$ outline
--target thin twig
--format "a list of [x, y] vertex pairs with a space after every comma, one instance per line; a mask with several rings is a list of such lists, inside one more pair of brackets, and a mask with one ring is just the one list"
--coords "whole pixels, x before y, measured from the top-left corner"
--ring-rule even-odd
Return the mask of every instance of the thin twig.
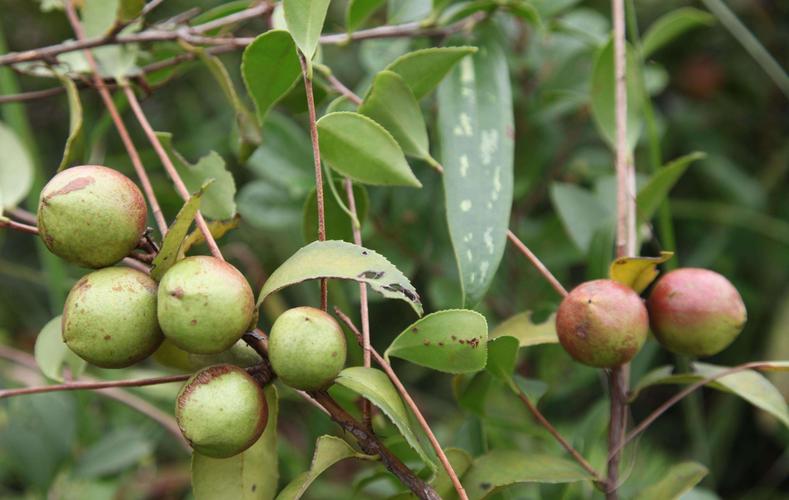
[[36, 226], [32, 226], [9, 219], [0, 219], [0, 227], [7, 227], [14, 230], [30, 234], [37, 235], [39, 234], [38, 228]]
[[[51, 60], [56, 56], [63, 53], [109, 45], [118, 45], [151, 42], [184, 40], [190, 43], [199, 44], [230, 45], [236, 48], [244, 48], [253, 41], [255, 37], [211, 37], [199, 36], [203, 31], [207, 31], [202, 24], [188, 29], [167, 30], [153, 29], [127, 35], [107, 36], [70, 41], [20, 52], [12, 52], [0, 57], [0, 65], [6, 65], [39, 60]], [[391, 26], [385, 26], [347, 33], [328, 34], [320, 37], [320, 43], [340, 45], [355, 41], [382, 38], [449, 35], [461, 31], [478, 20], [476, 15], [448, 26], [426, 28], [415, 22]], [[220, 26], [211, 21], [209, 30]], [[225, 22], [231, 16], [220, 19]]]
[[513, 388], [517, 389], [518, 396], [532, 415], [582, 467], [594, 477], [596, 482], [603, 482], [604, 478], [589, 463], [558, 431], [529, 399], [525, 393], [516, 384]]
[[631, 431], [623, 441], [615, 448], [609, 451], [609, 459], [612, 455], [620, 453], [623, 448], [651, 425], [656, 420], [672, 407], [684, 398], [698, 389], [716, 380], [735, 373], [751, 369], [759, 370], [762, 369], [768, 369], [774, 366], [773, 362], [760, 362], [748, 362], [728, 369], [706, 378], [688, 386], [663, 403], [657, 408]]
[[[416, 404], [390, 365], [374, 348], [370, 347], [370, 351], [376, 362], [385, 372], [417, 419], [418, 422], [426, 434], [432, 446], [454, 486], [461, 500], [468, 500], [468, 497], [461, 482], [429, 425]], [[342, 312], [338, 307], [334, 308], [335, 313], [348, 327], [355, 335], [361, 344], [363, 341], [363, 335], [348, 316]]]
[[[321, 406], [330, 417], [334, 421], [355, 438], [361, 449], [367, 454], [379, 456], [386, 467], [391, 472], [419, 498], [426, 500], [441, 500], [433, 488], [418, 477], [398, 458], [392, 454], [378, 438], [350, 415], [325, 391], [310, 391], [306, 393], [311, 401]], [[264, 362], [268, 364], [268, 358], [265, 337], [261, 330], [257, 329], [244, 335], [243, 340], [260, 355]]]
[[[359, 282], [360, 300], [360, 313], [362, 329], [362, 336], [363, 362], [364, 367], [371, 368], [371, 352], [367, 288], [367, 284]], [[361, 229], [358, 223], [358, 216], [355, 197], [353, 190], [353, 185], [350, 179], [346, 177], [344, 183], [349, 209], [352, 215], [351, 223], [354, 242], [357, 246], [362, 246]], [[368, 399], [364, 399], [362, 408], [363, 412], [363, 420], [368, 429], [372, 429], [371, 416], [371, 405]]]
[[[616, 253], [617, 257], [634, 256], [636, 252], [635, 195], [635, 171], [627, 140], [627, 89], [624, 0], [612, 0], [614, 52], [616, 147], [617, 203], [617, 224]], [[620, 450], [627, 426], [627, 395], [629, 384], [629, 364], [611, 369], [609, 376], [610, 418], [608, 436], [608, 450]], [[610, 454], [607, 466], [606, 496], [607, 500], [617, 500], [618, 477], [621, 454], [617, 451]]]
[[533, 266], [562, 297], [567, 296], [568, 292], [558, 280], [534, 253], [509, 229], [507, 232], [507, 237], [530, 262]]
[[[167, 231], [167, 225], [147, 174], [142, 163], [138, 152], [132, 141], [109, 92], [99, 73], [97, 63], [90, 50], [85, 50], [84, 54], [92, 73], [94, 84], [108, 110], [130, 158], [143, 190], [152, 210], [154, 218], [163, 237]], [[64, 4], [69, 21], [78, 40], [85, 40], [85, 34], [73, 4], [73, 0], [66, 0]]]
[[[172, 181], [178, 193], [185, 202], [189, 200], [190, 194], [179, 174], [152, 127], [146, 117], [132, 88], [124, 84], [123, 89], [132, 110], [163, 165], [168, 175]], [[195, 221], [198, 228], [200, 230], [211, 253], [217, 259], [224, 260], [220, 250], [201, 212], [198, 210], [195, 216]]]
[[130, 380], [104, 381], [95, 381], [73, 382], [44, 386], [10, 389], [0, 390], [0, 399], [22, 395], [64, 391], [89, 390], [102, 389], [116, 387], [138, 387], [185, 381], [190, 377], [189, 373], [184, 375], [176, 375]]
[[[313, 154], [316, 189], [318, 224], [318, 237], [319, 241], [325, 241], [326, 237], [324, 196], [320, 149], [316, 119], [316, 113], [313, 93], [312, 80], [309, 74], [308, 63], [303, 53], [299, 52], [299, 59], [301, 66], [303, 79], [305, 90], [308, 109], [310, 134]], [[327, 279], [322, 278], [320, 282], [321, 294], [321, 306], [322, 310], [326, 311], [328, 306], [328, 298]]]

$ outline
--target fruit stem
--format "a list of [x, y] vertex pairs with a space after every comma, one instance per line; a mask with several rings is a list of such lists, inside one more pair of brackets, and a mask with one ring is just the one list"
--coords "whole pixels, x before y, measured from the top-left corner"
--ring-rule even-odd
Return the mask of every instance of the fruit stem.
[[[325, 241], [326, 239], [324, 195], [321, 162], [318, 133], [316, 121], [316, 114], [312, 83], [307, 61], [303, 53], [299, 49], [298, 54], [301, 67], [308, 109], [310, 134], [314, 161], [314, 165], [318, 218], [318, 237], [319, 241]], [[327, 311], [328, 306], [327, 302], [328, 298], [327, 279], [323, 277], [320, 281], [321, 295], [321, 309]]]
[[[122, 120], [103, 79], [99, 73], [97, 63], [90, 50], [86, 48], [83, 52], [91, 71], [94, 84], [112, 119], [126, 149], [152, 211], [155, 220], [163, 238], [167, 231], [167, 225], [154, 191], [136, 148]], [[66, 0], [64, 4], [67, 16], [78, 42], [83, 43], [86, 38], [85, 33], [77, 15], [72, 0]]]

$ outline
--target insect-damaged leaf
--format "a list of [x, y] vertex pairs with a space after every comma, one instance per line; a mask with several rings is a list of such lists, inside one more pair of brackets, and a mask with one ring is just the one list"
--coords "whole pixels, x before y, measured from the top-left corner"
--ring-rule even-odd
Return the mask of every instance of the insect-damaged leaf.
[[471, 305], [478, 303], [489, 287], [501, 259], [505, 245], [512, 199], [513, 181], [513, 123], [512, 100], [508, 68], [504, 54], [489, 26], [480, 37], [478, 53], [461, 60], [438, 89], [439, 127], [447, 217], [450, 234], [460, 275], [464, 304]]
[[485, 367], [487, 356], [487, 323], [484, 316], [474, 311], [461, 309], [439, 311], [425, 316], [405, 329], [392, 343], [383, 355], [388, 359], [391, 355], [436, 370], [448, 373], [460, 373], [478, 371]]
[[418, 294], [407, 278], [383, 256], [374, 251], [343, 241], [332, 240], [314, 242], [300, 249], [271, 274], [261, 290], [258, 300], [259, 306], [268, 295], [285, 287], [308, 280], [323, 278], [348, 279], [368, 284], [371, 288], [386, 297], [405, 300], [420, 317], [424, 311]]

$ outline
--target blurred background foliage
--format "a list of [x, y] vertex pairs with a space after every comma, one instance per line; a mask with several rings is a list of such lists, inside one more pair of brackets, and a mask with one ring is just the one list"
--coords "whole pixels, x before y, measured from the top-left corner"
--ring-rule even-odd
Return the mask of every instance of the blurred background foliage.
[[[643, 76], [654, 107], [654, 133], [663, 163], [696, 150], [707, 155], [691, 167], [670, 195], [678, 264], [711, 268], [725, 274], [741, 292], [749, 312], [749, 325], [733, 345], [710, 361], [729, 366], [753, 359], [789, 359], [789, 109], [787, 97], [712, 14], [703, 23], [649, 54]], [[516, 129], [515, 187], [511, 226], [568, 288], [584, 280], [604, 276], [611, 255], [606, 219], [613, 209], [613, 155], [594, 125], [590, 110], [593, 62], [611, 30], [608, 1], [534, 0], [543, 21], [538, 26], [510, 17], [502, 18], [514, 93]], [[0, 402], [0, 498], [189, 498], [189, 455], [164, 427], [104, 393], [76, 392], [17, 398]], [[233, 111], [208, 69], [197, 61], [149, 79], [153, 90], [143, 104], [157, 130], [172, 132], [174, 147], [192, 162], [214, 150], [224, 158], [236, 181], [241, 225], [222, 240], [224, 252], [258, 290], [269, 272], [315, 235], [303, 232], [304, 205], [314, 185], [303, 95], [297, 91], [277, 107], [263, 128], [263, 145], [243, 164], [238, 161]], [[731, 395], [706, 390], [698, 399], [701, 415], [687, 405], [671, 410], [626, 455], [626, 495], [660, 478], [670, 464], [685, 459], [699, 459], [711, 472], [692, 498], [786, 498], [789, 493], [789, 432], [774, 420]], [[369, 188], [363, 232], [364, 245], [386, 255], [413, 280], [429, 311], [460, 306], [459, 282], [445, 222], [441, 180], [425, 165], [414, 165], [423, 190]], [[41, 327], [58, 314], [70, 286], [85, 272], [47, 254], [31, 235], [1, 231], [0, 240], [0, 383], [5, 386], [44, 383], [30, 354]], [[559, 448], [503, 386], [489, 388], [484, 398], [467, 397], [456, 403], [452, 377], [396, 361], [395, 367], [422, 407], [442, 443], [478, 451], [494, 446], [559, 452]], [[556, 344], [524, 349], [517, 372], [546, 383], [543, 410], [595, 465], [604, 464], [607, 415], [604, 382], [597, 371], [577, 365]], [[34, 212], [39, 189], [59, 165], [69, 125], [67, 102], [63, 94], [26, 103], [0, 105], [3, 121], [23, 137], [36, 164], [36, 186], [23, 206]], [[515, 250], [508, 247], [491, 289], [478, 307], [492, 327], [520, 311], [531, 310], [542, 320], [558, 306], [559, 297]], [[402, 53], [441, 41], [419, 38], [374, 40], [322, 48], [322, 59], [342, 81], [363, 95], [373, 74]], [[38, 47], [66, 40], [73, 35], [61, 10], [41, 12], [38, 1], [1, 0], [0, 52]], [[316, 436], [337, 431], [326, 417], [284, 390], [279, 448], [281, 486], [307, 468]], [[789, 59], [789, 3], [772, 0], [737, 0], [726, 3], [784, 67]], [[396, 491], [392, 478], [377, 469], [344, 462], [323, 475], [307, 495], [311, 498], [383, 498]], [[132, 175], [131, 164], [95, 92], [81, 91], [88, 139], [84, 162], [110, 165]], [[412, 318], [406, 304], [372, 296], [371, 303], [373, 341], [382, 351]], [[182, 205], [153, 152], [127, 112], [128, 123], [169, 221]], [[668, 11], [691, 6], [704, 10], [703, 3], [672, 0], [629, 2], [630, 41]], [[290, 288], [263, 308], [261, 324], [265, 330], [284, 307], [317, 303], [317, 288], [309, 284]], [[523, 486], [506, 491], [501, 498], [572, 498], [589, 492], [577, 486]], [[169, 414], [178, 385], [173, 384], [126, 391], [138, 402]], [[0, 94], [52, 87], [57, 81], [20, 75], [1, 69]], [[676, 362], [651, 340], [633, 363], [633, 380], [657, 366]], [[196, 6], [204, 10], [222, 3], [217, 0], [166, 0], [151, 17], [162, 20]], [[644, 391], [632, 409], [636, 422], [675, 391], [668, 385]], [[88, 375], [100, 378], [134, 378], [167, 372], [153, 360], [136, 368], [117, 371], [89, 369]], [[329, 301], [346, 311], [357, 310], [357, 286], [332, 282]], [[646, 129], [636, 149], [636, 168], [645, 175], [655, 166]], [[330, 9], [325, 32], [344, 31], [344, 1], [335, 1]], [[347, 238], [347, 219], [330, 207], [329, 230]], [[221, 56], [239, 90], [240, 52]], [[179, 51], [177, 45], [158, 44], [156, 51], [142, 54], [142, 64]], [[672, 244], [648, 235], [642, 254], [653, 255]], [[423, 102], [431, 138], [435, 138], [435, 98]], [[335, 97], [319, 78], [317, 96], [323, 108]], [[238, 33], [256, 35], [266, 27], [259, 21], [247, 23]], [[395, 449], [410, 457], [400, 438], [381, 430]], [[378, 12], [369, 24], [385, 23], [384, 12]], [[789, 397], [786, 377], [774, 380]]]

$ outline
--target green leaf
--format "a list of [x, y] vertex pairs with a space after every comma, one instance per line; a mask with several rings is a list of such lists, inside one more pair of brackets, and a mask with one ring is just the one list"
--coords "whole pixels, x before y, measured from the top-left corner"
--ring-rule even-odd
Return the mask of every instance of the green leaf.
[[247, 89], [255, 104], [259, 122], [263, 123], [270, 108], [289, 92], [301, 75], [301, 69], [295, 44], [291, 36], [287, 31], [279, 30], [271, 30], [257, 37], [244, 51], [242, 58], [241, 72]]
[[363, 26], [364, 24], [374, 12], [386, 3], [386, 0], [350, 0], [346, 8], [346, 30], [350, 33]]
[[211, 500], [223, 498], [230, 498], [240, 500], [270, 500], [275, 497], [279, 480], [278, 465], [277, 442], [278, 399], [275, 385], [270, 385], [264, 389], [268, 406], [268, 421], [265, 431], [254, 445], [242, 453], [229, 458], [221, 459], [209, 458], [194, 451], [192, 461], [192, 486], [196, 500]]
[[[597, 53], [592, 72], [591, 99], [592, 114], [599, 131], [612, 149], [616, 149], [615, 91], [614, 54], [613, 39], [609, 40]], [[641, 88], [639, 67], [631, 47], [627, 45], [626, 62], [627, 108], [627, 142], [631, 152], [637, 142], [641, 131], [640, 96]]]
[[427, 130], [419, 104], [411, 91], [402, 78], [396, 73], [387, 70], [377, 73], [369, 92], [357, 111], [362, 114], [370, 117], [389, 131], [405, 153], [408, 155], [435, 163], [430, 156]]
[[354, 458], [374, 461], [376, 457], [358, 452], [342, 439], [334, 436], [325, 435], [318, 438], [309, 470], [297, 476], [277, 495], [276, 500], [297, 500], [301, 498], [315, 479], [331, 466], [345, 459]]
[[[330, 240], [341, 240], [354, 243], [351, 219], [339, 204], [325, 181], [324, 194], [324, 204], [326, 236]], [[311, 242], [318, 239], [317, 200], [317, 192], [314, 188], [308, 196], [303, 209], [303, 222], [302, 226], [305, 242]], [[369, 197], [364, 186], [360, 185], [353, 185], [353, 189], [358, 221], [362, 224], [366, 216], [369, 202]], [[343, 202], [347, 206], [345, 186], [342, 181], [334, 181], [335, 187]]]
[[306, 60], [311, 60], [315, 52], [323, 26], [330, 0], [282, 0], [284, 15], [288, 29], [298, 47], [304, 53]]
[[213, 150], [193, 164], [184, 159], [174, 148], [172, 144], [172, 134], [168, 132], [157, 132], [156, 134], [178, 172], [181, 176], [188, 190], [194, 192], [200, 189], [210, 179], [214, 180], [206, 189], [201, 201], [200, 211], [205, 217], [220, 220], [230, 219], [236, 214], [236, 207], [234, 199], [236, 190], [235, 182], [231, 173], [226, 169], [224, 159]]
[[541, 454], [534, 454], [511, 450], [498, 449], [476, 458], [471, 467], [463, 477], [463, 483], [470, 500], [476, 500], [486, 498], [499, 488], [520, 483], [567, 483], [581, 481], [592, 480], [589, 474], [574, 462], [567, 459]]
[[127, 427], [115, 430], [106, 435], [99, 441], [86, 450], [76, 463], [74, 473], [77, 477], [88, 478], [95, 478], [119, 473], [136, 465], [144, 459], [152, 456], [154, 449], [154, 443], [139, 429]]
[[526, 347], [536, 345], [551, 343], [558, 343], [558, 338], [555, 325], [555, 313], [540, 323], [535, 323], [532, 318], [532, 311], [526, 311], [517, 314], [509, 318], [496, 327], [491, 333], [490, 337], [494, 339], [499, 337], [508, 336], [516, 338], [519, 343], [519, 347]]
[[87, 363], [70, 350], [63, 340], [61, 332], [61, 316], [57, 316], [51, 320], [43, 327], [36, 340], [34, 351], [35, 360], [39, 368], [46, 377], [57, 382], [64, 382], [62, 371], [68, 365], [73, 379], [79, 378]]
[[432, 0], [388, 0], [387, 18], [388, 24], [399, 24], [422, 20], [431, 14], [432, 6]]
[[236, 92], [235, 85], [226, 68], [219, 58], [208, 53], [203, 49], [195, 49], [219, 85], [228, 101], [235, 111], [240, 140], [240, 160], [243, 164], [249, 156], [261, 142], [261, 132], [260, 127], [254, 115], [247, 107]]
[[475, 311], [458, 309], [434, 312], [420, 319], [408, 327], [396, 338], [385, 352], [384, 357], [388, 359], [393, 356], [436, 370], [452, 374], [478, 371], [484, 368], [487, 360], [487, 341], [488, 337], [487, 324], [485, 317]]
[[365, 398], [378, 407], [396, 426], [409, 444], [417, 453], [423, 461], [435, 471], [436, 464], [432, 453], [428, 454], [417, 435], [412, 429], [408, 412], [395, 388], [385, 373], [377, 369], [358, 366], [343, 369], [334, 382], [353, 391]]
[[708, 473], [708, 469], [702, 464], [695, 462], [682, 462], [671, 467], [658, 482], [651, 485], [645, 488], [636, 495], [635, 500], [651, 500], [674, 499], [680, 498], [683, 494], [689, 491], [703, 479]]
[[150, 275], [154, 280], [159, 281], [164, 275], [177, 261], [181, 247], [187, 235], [193, 220], [200, 207], [202, 197], [206, 188], [210, 184], [210, 180], [198, 191], [189, 198], [184, 204], [177, 215], [174, 222], [170, 225], [159, 252], [153, 260]]
[[649, 180], [639, 191], [637, 197], [637, 222], [639, 225], [648, 221], [652, 218], [662, 202], [666, 199], [670, 191], [682, 176], [689, 166], [695, 161], [705, 158], [706, 154], [699, 152], [694, 152], [683, 156], [669, 163], [656, 172]]
[[[458, 477], [462, 477], [472, 464], [473, 458], [467, 451], [459, 448], [446, 448], [444, 452], [452, 467]], [[451, 498], [455, 491], [453, 484], [446, 471], [443, 467], [439, 467], [436, 472], [436, 475], [431, 484], [440, 498]]]
[[[248, 8], [251, 2], [248, 0], [236, 0], [225, 2], [215, 7], [209, 8], [189, 20], [189, 26], [195, 26], [226, 17], [244, 10]], [[214, 36], [223, 30], [227, 30], [229, 26], [225, 26], [206, 31], [205, 35], [210, 36]]]
[[421, 187], [420, 183], [411, 170], [400, 147], [390, 133], [375, 121], [361, 114], [352, 112], [335, 112], [323, 116], [317, 122], [321, 156], [332, 168], [356, 181], [367, 184]]
[[663, 251], [659, 257], [622, 257], [618, 258], [611, 263], [609, 273], [610, 279], [625, 285], [633, 289], [636, 293], [641, 294], [654, 280], [658, 275], [657, 265], [664, 263], [673, 257], [674, 253]]
[[590, 245], [596, 232], [608, 222], [613, 216], [595, 195], [585, 189], [571, 184], [561, 183], [552, 183], [550, 190], [550, 194], [555, 208], [570, 238], [579, 250], [585, 253], [589, 250]]
[[423, 313], [423, 308], [418, 294], [407, 278], [383, 256], [374, 251], [344, 241], [316, 241], [300, 249], [271, 274], [264, 284], [258, 299], [259, 306], [268, 295], [285, 287], [308, 280], [323, 278], [344, 279], [352, 280], [369, 285], [374, 290], [386, 297], [405, 300], [420, 317]]
[[0, 150], [2, 154], [0, 158], [0, 209], [14, 208], [22, 200], [26, 197], [32, 185], [33, 179], [33, 166], [32, 159], [21, 141], [11, 128], [0, 122]]
[[490, 340], [488, 347], [488, 362], [486, 369], [496, 378], [509, 384], [512, 384], [512, 377], [516, 364], [519, 345], [518, 339], [510, 336], [503, 336]]
[[261, 180], [247, 183], [240, 191], [237, 200], [239, 212], [245, 222], [257, 228], [268, 230], [280, 230], [287, 229], [291, 230], [303, 222], [303, 210], [302, 203], [294, 198], [288, 191], [270, 182]]
[[473, 56], [462, 60], [438, 89], [439, 131], [441, 142], [441, 157], [444, 167], [443, 183], [445, 193], [447, 221], [460, 277], [464, 305], [474, 305], [482, 299], [493, 279], [503, 254], [509, 222], [513, 191], [514, 127], [509, 73], [505, 55], [489, 26], [479, 39], [480, 51]]
[[695, 28], [705, 26], [711, 26], [714, 22], [714, 17], [710, 14], [704, 11], [690, 7], [684, 7], [675, 10], [664, 15], [658, 19], [651, 25], [642, 38], [641, 49], [641, 58], [646, 59], [655, 52], [671, 42], [684, 33]]
[[141, 15], [145, 4], [145, 0], [119, 0], [119, 3], [117, 13], [118, 20], [122, 22], [129, 22]]
[[78, 90], [73, 80], [58, 73], [57, 76], [66, 90], [69, 107], [69, 134], [66, 141], [62, 160], [58, 168], [58, 172], [68, 167], [82, 157], [83, 149], [83, 111]]
[[435, 47], [409, 52], [399, 57], [385, 68], [400, 75], [411, 90], [417, 100], [423, 97], [432, 91], [458, 62], [466, 56], [477, 51], [477, 47], [465, 46], [455, 47]]
[[[785, 425], [789, 426], [789, 411], [782, 395], [768, 379], [754, 370], [745, 370], [724, 376], [709, 383], [710, 387], [737, 395], [757, 407], [773, 415]], [[731, 368], [698, 362], [693, 364], [693, 373], [673, 374], [673, 367], [668, 366], [659, 368], [649, 373], [642, 378], [632, 392], [631, 398], [635, 398], [644, 389], [651, 386], [661, 384], [691, 384], [716, 375]], [[789, 362], [775, 362], [774, 370], [785, 371], [789, 367]]]

